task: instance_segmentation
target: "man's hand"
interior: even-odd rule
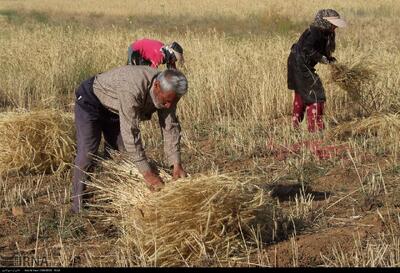
[[[159,175],[156,174],[151,171],[148,171],[144,173],[143,176],[147,184],[150,188],[151,191],[159,191],[164,185],[164,183]]]
[[[176,180],[179,178],[182,178],[187,177],[187,174],[180,163],[178,164],[174,164],[173,171],[173,179]]]

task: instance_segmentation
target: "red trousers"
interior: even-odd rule
[[[311,132],[319,131],[324,129],[323,114],[324,106],[324,102],[322,102],[307,104],[304,103],[300,95],[296,92],[294,92],[292,123],[294,128],[299,128],[300,123],[304,120],[304,113],[307,112],[307,117],[308,131]]]

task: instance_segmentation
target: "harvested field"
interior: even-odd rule
[[[236,1],[116,0],[111,2],[84,0],[73,3],[63,0],[2,0],[0,4],[0,250],[0,266],[7,267],[276,267],[398,267],[400,263],[398,232],[400,225],[400,165],[399,161],[400,63],[398,39],[400,5],[398,0],[344,1],[339,0],[291,1]],[[132,41],[144,37],[170,42],[177,41],[184,47],[185,66],[179,67],[189,79],[189,92],[180,100],[177,110],[182,129],[182,159],[188,178],[172,181],[170,169],[163,156],[163,142],[156,115],[148,122],[141,123],[141,133],[147,156],[158,168],[166,184],[160,192],[150,193],[127,154],[114,154],[112,160],[99,159],[89,180],[87,205],[80,215],[71,214],[72,169],[76,143],[73,118],[74,90],[82,81],[98,73],[125,64],[127,47]],[[327,102],[324,109],[325,131],[319,134],[308,134],[305,120],[297,132],[291,127],[292,93],[287,88],[287,58],[292,45],[311,22],[318,9],[334,8],[348,21],[348,28],[336,29],[336,65],[315,65],[326,91]]]

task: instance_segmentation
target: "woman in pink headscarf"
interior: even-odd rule
[[[159,41],[150,39],[141,39],[132,43],[128,48],[128,65],[145,65],[150,66],[156,68],[162,64],[166,64],[168,69],[176,69],[176,61],[183,65],[184,61],[183,54],[183,49],[177,42],[167,45]]]

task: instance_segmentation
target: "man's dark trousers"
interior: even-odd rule
[[[107,149],[119,150],[124,149],[120,133],[120,129],[119,116],[104,107],[93,93],[93,78],[83,81],[80,86],[76,89],[76,99],[74,111],[75,115],[75,120],[77,144],[77,152],[73,174],[73,182],[72,195],[73,203],[72,208],[73,212],[78,213],[82,207],[82,200],[88,177],[86,173],[93,167],[93,155],[97,154],[101,139],[102,133],[104,134],[105,144],[105,154],[107,157]]]

